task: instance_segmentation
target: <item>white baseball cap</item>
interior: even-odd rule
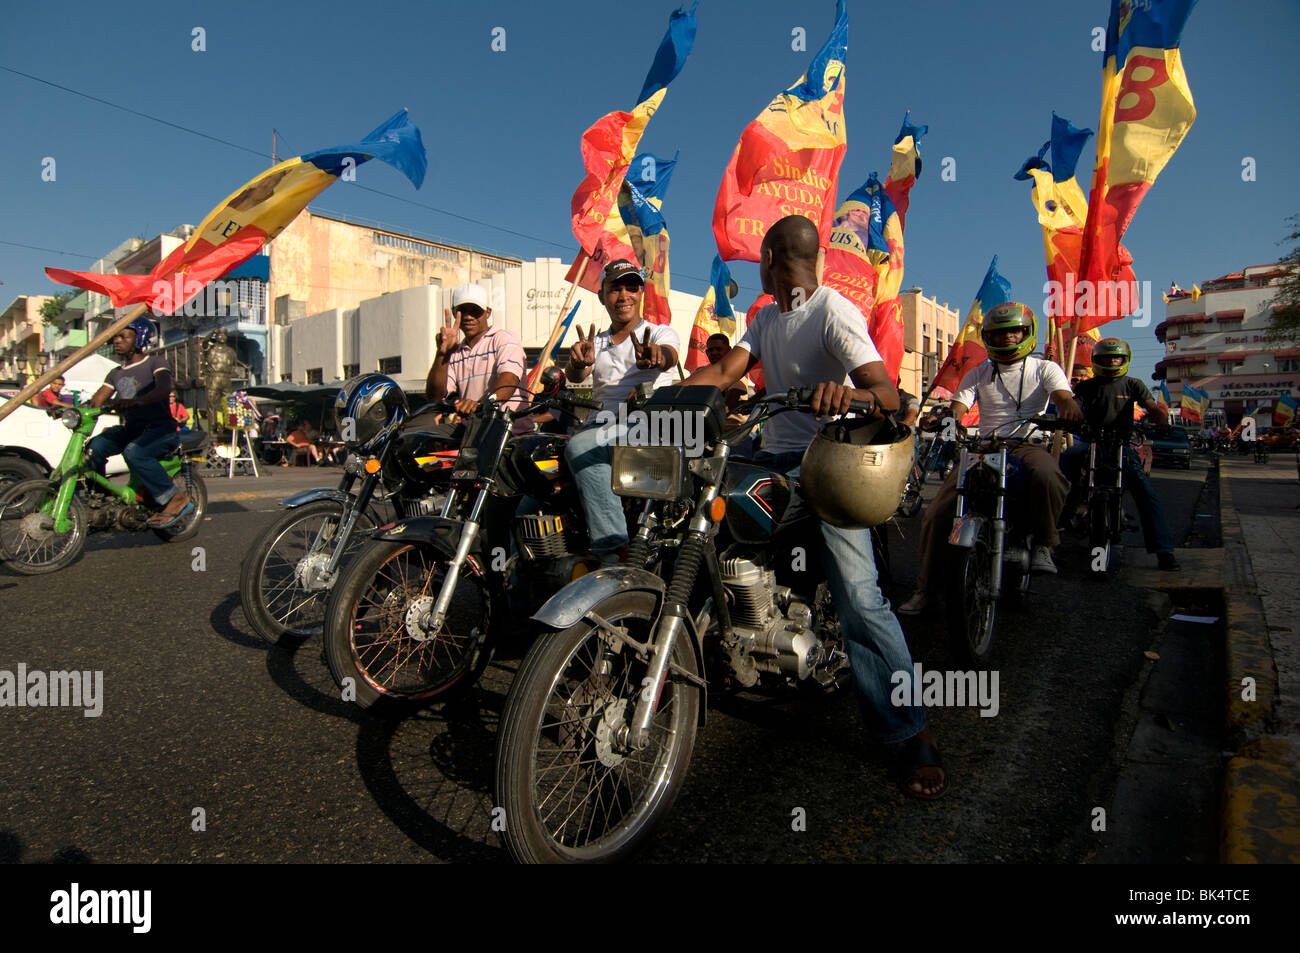
[[[487,292],[479,285],[474,283],[464,283],[455,287],[452,292],[452,311],[467,303],[476,305],[485,312],[489,309]]]

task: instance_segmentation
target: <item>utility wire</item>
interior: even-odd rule
[[[1,70],[30,80],[172,128],[187,133],[263,158],[268,158],[267,153],[194,129],[170,121],[7,66],[0,65]],[[473,218],[357,183],[353,183],[357,188],[413,206],[515,236],[572,252],[572,245],[513,230],[493,223]],[[66,255],[76,255],[74,253],[11,242],[0,243]],[[678,272],[680,276],[691,280],[709,283],[706,278]],[[100,256],[83,255],[75,257],[84,257],[94,259]]]

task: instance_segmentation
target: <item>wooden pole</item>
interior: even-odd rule
[[[563,330],[564,321],[577,290],[591,261],[584,251],[582,264],[559,313],[556,323],[532,373],[528,378],[527,385],[530,390],[534,387],[550,363],[550,354],[558,343]]]
[[[0,420],[4,419],[19,406],[25,403],[56,378],[62,375],[66,370],[93,353],[121,330],[137,318],[147,313],[149,309],[148,303],[141,303],[117,320],[85,345],[56,364],[24,387],[15,397],[0,405]]]

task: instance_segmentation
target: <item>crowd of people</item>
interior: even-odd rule
[[[991,434],[1013,421],[1053,409],[1061,420],[1097,427],[1131,426],[1136,403],[1164,428],[1169,420],[1143,383],[1126,375],[1132,355],[1124,342],[1109,338],[1094,346],[1091,367],[1075,364],[1069,379],[1058,364],[1035,356],[1037,317],[1025,304],[1011,302],[989,309],[981,329],[988,360],[965,375],[949,405],[922,415],[919,399],[896,388],[856,306],[817,279],[819,232],[809,219],[791,215],[769,228],[761,245],[760,278],[775,301],[759,311],[736,344],[716,333],[705,344],[708,363],[683,381],[722,390],[731,424],[742,422],[755,391],[746,378],[761,363],[766,386],[776,394],[797,387],[813,387],[812,413],[783,413],[766,422],[759,446],[748,443],[735,449],[759,464],[797,478],[802,456],[826,417],[846,413],[854,401],[866,402],[872,413],[931,430],[978,407],[980,434]],[[948,791],[949,780],[922,706],[892,704],[890,675],[913,667],[898,616],[926,612],[957,502],[956,472],[945,480],[923,514],[916,592],[894,611],[880,588],[869,531],[820,524],[823,558],[865,722],[876,741],[898,747],[903,760],[901,790],[915,798],[936,799]],[[190,419],[172,390],[171,371],[158,355],[146,355],[153,325],[139,318],[113,339],[122,366],[113,370],[89,404],[116,410],[124,420],[89,442],[90,464],[102,473],[107,456],[122,452],[160,508],[150,523],[163,527],[183,515],[191,503],[169,480],[157,461],[177,448],[177,429]],[[604,266],[598,296],[609,326],[578,329],[563,370],[570,382],[590,385],[594,400],[613,411],[643,384],[656,389],[675,382],[681,343],[672,328],[642,318],[645,277],[634,261],[616,260]],[[425,385],[429,401],[451,399],[458,414],[473,414],[489,396],[516,409],[526,405],[524,348],[516,333],[491,325],[492,310],[480,285],[462,284],[454,289]],[[565,455],[582,499],[594,557],[615,564],[626,556],[629,540],[622,502],[611,489],[611,453],[627,424],[598,422],[596,413],[569,438]],[[1055,574],[1059,525],[1088,448],[1079,442],[1057,458],[1041,440],[1026,439],[1012,452],[1026,479],[1024,492],[1033,532],[1032,572]],[[1156,495],[1136,455],[1125,454],[1125,483],[1136,498],[1147,548],[1165,570],[1177,569],[1171,533]],[[293,450],[319,463],[320,454],[303,422],[286,437]],[[59,378],[35,400],[53,413],[69,405]],[[416,417],[407,427],[449,427],[447,420]]]

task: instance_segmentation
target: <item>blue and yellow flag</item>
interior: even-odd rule
[[[1187,384],[1183,384],[1180,402],[1180,416],[1185,421],[1198,423],[1202,421],[1204,413],[1208,408],[1210,400],[1208,392]]]
[[[688,373],[708,364],[705,348],[708,338],[714,334],[721,333],[731,339],[736,329],[735,317],[730,298],[731,273],[720,256],[715,255],[712,266],[710,284],[697,312],[689,340],[684,366]]]
[[[1283,427],[1291,425],[1297,410],[1297,402],[1289,393],[1282,393],[1273,413],[1273,426]]]
[[[951,346],[942,366],[931,385],[931,389],[942,388],[950,393],[955,393],[966,373],[986,361],[987,356],[982,337],[982,318],[994,306],[1013,300],[1010,283],[996,270],[997,258],[995,254],[961,329]]]

